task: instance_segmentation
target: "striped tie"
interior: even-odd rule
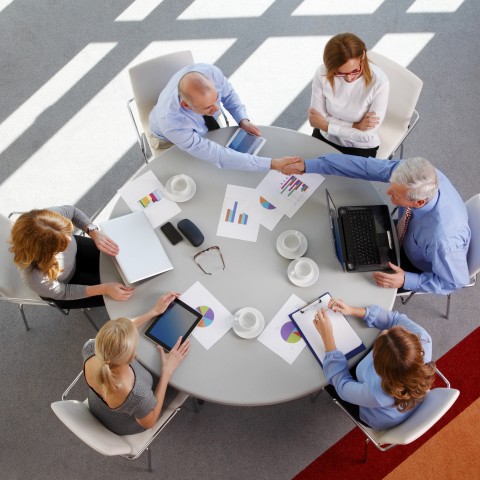
[[[397,233],[399,245],[400,246],[402,245],[410,220],[412,216],[412,210],[409,206],[405,210],[404,214],[398,222],[397,225]]]

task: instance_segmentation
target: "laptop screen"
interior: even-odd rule
[[[330,223],[334,251],[338,259],[342,266],[344,265],[341,243],[341,238],[339,229],[337,209],[336,208],[332,198],[326,188],[327,206],[329,211]]]

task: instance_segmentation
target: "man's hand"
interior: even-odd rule
[[[379,125],[380,121],[380,118],[376,116],[375,112],[367,112],[363,118],[360,122],[356,122],[352,124],[352,127],[358,129],[362,131],[365,131],[374,128]]]
[[[313,108],[309,108],[308,112],[309,114],[309,119],[311,126],[312,126],[326,132],[327,130],[328,132],[328,122],[324,116],[319,112]]]
[[[240,127],[247,132],[252,134],[256,136],[260,136],[261,133],[258,127],[252,123],[247,119],[242,119],[239,124]]]
[[[372,276],[377,286],[384,288],[399,288],[403,287],[405,279],[405,271],[399,267],[389,262],[389,267],[395,272],[393,273],[375,272]]]
[[[113,240],[100,230],[93,230],[88,234],[94,241],[98,250],[107,254],[107,255],[114,256],[119,253],[119,248],[117,244]]]
[[[305,171],[305,164],[303,160],[299,157],[284,157],[277,159],[272,159],[271,164],[271,170],[275,170],[279,171],[284,174],[303,174]]]

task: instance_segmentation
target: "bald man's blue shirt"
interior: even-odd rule
[[[206,64],[195,64],[184,68],[172,76],[166,87],[160,94],[156,105],[150,114],[149,119],[151,132],[162,140],[168,140],[194,157],[209,162],[219,168],[227,168],[241,170],[266,171],[270,169],[271,158],[240,153],[204,138],[208,130],[202,115],[182,106],[178,94],[178,83],[185,74],[192,71],[200,72],[212,81],[218,94],[217,106],[221,103],[239,125],[242,119],[248,119],[245,106],[241,102],[237,94],[220,69],[212,65]],[[215,119],[221,114],[220,110],[215,115]]]

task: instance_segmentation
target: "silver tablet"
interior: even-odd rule
[[[260,150],[267,140],[263,137],[259,137],[249,133],[242,129],[238,128],[232,137],[227,141],[226,147],[230,148],[238,152],[242,153],[246,153],[256,155]]]

